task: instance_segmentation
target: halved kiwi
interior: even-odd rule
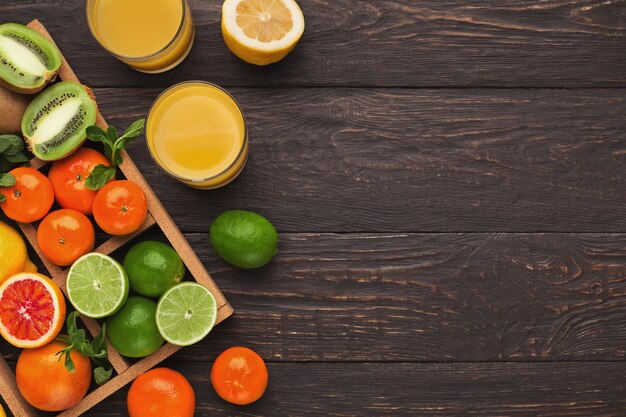
[[[37,32],[23,25],[15,23],[0,24],[0,83],[9,89],[19,93],[33,94],[41,90],[55,78],[62,61],[61,55],[57,47]]]
[[[50,161],[60,159],[75,151],[86,140],[86,128],[95,124],[96,120],[97,108],[90,94],[85,87],[70,80],[56,83],[39,94],[27,107],[21,125],[23,135],[34,155],[40,159]]]

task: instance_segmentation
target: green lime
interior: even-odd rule
[[[133,358],[139,358],[147,356],[157,351],[164,342],[164,340],[160,334],[156,324],[156,318],[157,303],[147,298],[139,296],[130,296],[121,310],[111,317],[106,322],[108,339],[116,350],[122,355]]]
[[[111,257],[98,253],[88,253],[75,261],[68,273],[66,284],[68,298],[76,310],[87,317],[100,318],[111,316],[121,309],[128,297],[129,287],[127,275],[121,265]]]
[[[131,289],[137,293],[144,296],[154,298],[158,298],[166,291],[183,280],[185,273],[185,267],[181,258],[175,250],[170,246],[164,243],[156,241],[144,241],[133,246],[127,254],[124,260],[123,264],[128,274]]]
[[[278,235],[275,228],[266,218],[253,212],[241,210],[231,210],[223,213],[215,219],[210,228],[210,241],[216,253],[227,262],[238,267],[246,269],[258,268],[267,264],[278,252]]]
[[[198,342],[208,335],[215,324],[217,316],[217,303],[212,293],[203,285],[193,282],[184,282],[168,290],[159,300],[156,315],[157,326],[164,339],[170,343],[180,346],[187,346]]]

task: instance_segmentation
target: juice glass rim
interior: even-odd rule
[[[235,98],[227,91],[223,88],[213,83],[201,80],[190,80],[177,83],[169,87],[159,94],[150,107],[146,121],[146,146],[153,161],[167,174],[173,178],[183,182],[196,183],[201,183],[218,178],[226,173],[233,168],[243,155],[248,143],[248,138],[247,125],[243,111]],[[218,173],[209,177],[196,179],[186,178],[176,174],[161,164],[149,145],[149,136],[150,120],[155,107],[161,98],[175,88],[193,84],[202,84],[219,90],[232,100],[241,115],[243,124],[243,137],[241,146],[237,155],[231,163],[224,169]]]
[[[176,41],[184,26],[187,8],[186,0],[180,0],[182,7],[182,14],[178,28],[172,39],[167,42],[167,44],[155,52],[144,56],[127,56],[116,53],[111,50],[102,43],[92,25],[88,7],[88,3],[91,2],[95,4],[98,0],[85,0],[85,12],[89,29],[92,36],[102,48],[110,54],[119,59],[131,61],[135,60],[136,61],[150,59],[162,53]]]

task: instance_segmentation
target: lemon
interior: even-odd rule
[[[1,404],[0,406],[0,417],[6,417],[6,414]]]
[[[36,272],[37,269],[34,264],[30,261],[28,257],[26,245],[20,234],[13,228],[0,220],[0,259],[4,260],[0,264],[0,283],[12,276],[21,272]]]
[[[249,63],[259,65],[267,65],[281,60],[294,49],[304,31],[305,26],[304,17],[297,3],[293,0],[225,0],[222,9],[222,33],[227,46],[236,56]]]

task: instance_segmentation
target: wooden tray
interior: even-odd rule
[[[124,152],[120,169],[126,178],[138,184],[145,192],[148,203],[148,218],[140,230],[134,234],[120,237],[112,237],[95,249],[96,252],[109,254],[127,243],[139,234],[156,224],[160,227],[166,237],[182,258],[187,268],[195,280],[208,288],[218,301],[218,324],[233,314],[233,310],[184,237],[172,220],[128,154]],[[165,343],[156,353],[132,364],[117,352],[107,340],[108,355],[117,375],[104,385],[92,391],[76,406],[59,414],[58,417],[74,417],[79,416],[142,374],[178,351],[180,347]],[[15,417],[39,417],[40,413],[25,401],[18,390],[14,373],[0,354],[0,394]],[[37,244],[35,227],[30,224],[19,224],[20,228],[43,262],[53,280],[66,292],[65,283],[67,271],[49,262],[43,254]],[[61,80],[80,82],[64,57],[58,75]],[[37,19],[27,25],[54,43],[48,31]],[[89,331],[94,335],[99,334],[100,326],[96,320],[81,317]],[[32,167],[38,169],[46,166],[47,162],[34,158],[31,162]],[[104,129],[109,125],[98,111],[97,118],[97,125]]]

